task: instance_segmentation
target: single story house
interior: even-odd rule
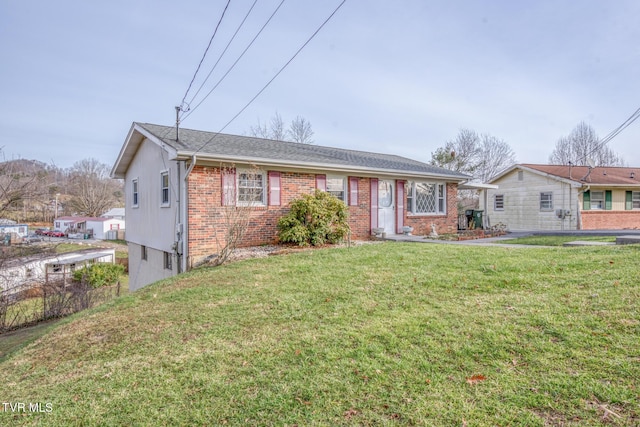
[[[115,263],[115,249],[100,249],[90,249],[46,256],[38,255],[8,261],[3,265],[2,274],[2,281],[0,281],[0,295],[12,295],[57,278],[67,279],[76,268],[81,268],[88,263]]]
[[[111,230],[123,230],[125,227],[125,221],[120,219],[97,217],[83,217],[65,216],[54,219],[54,231],[61,231],[67,233],[90,233],[93,238],[103,240],[107,238],[107,233]]]
[[[121,207],[123,208],[113,208],[106,212],[101,215],[101,217],[106,218],[125,220],[125,208]]]
[[[5,219],[0,219],[0,234],[4,235],[5,234],[10,234],[14,233],[19,237],[26,237],[28,234],[28,224],[19,224],[14,221]]]
[[[498,189],[486,189],[487,195],[481,207],[489,218],[492,226],[498,223],[505,224],[510,231],[527,230],[565,230],[640,229],[640,167],[597,167],[564,165],[516,164],[497,175],[488,183],[497,185]]]
[[[457,232],[457,185],[468,180],[469,176],[399,156],[209,132],[171,127],[133,122],[111,173],[111,177],[125,180],[125,206],[128,230],[130,289],[134,290],[158,280],[188,270],[209,256],[218,253],[225,240],[229,214],[250,206],[250,218],[245,236],[238,246],[267,244],[277,241],[277,221],[289,211],[288,205],[291,201],[317,189],[329,192],[348,204],[352,239],[368,238],[375,228],[391,234],[403,232],[403,226],[412,226],[415,234],[429,234],[433,223],[439,233]]]

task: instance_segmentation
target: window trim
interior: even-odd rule
[[[640,209],[640,191],[633,191],[632,189],[631,194],[632,192],[631,201],[631,208],[632,210],[636,210]],[[635,206],[636,202],[638,205],[638,207]]]
[[[340,175],[326,175],[325,180],[325,191],[335,196],[339,200],[344,201],[342,202],[347,203],[347,195],[348,189],[347,184],[347,180],[346,176]],[[342,197],[339,197],[333,193],[338,191],[334,190],[330,190],[329,188],[331,180],[342,180]]]
[[[504,211],[504,194],[495,194],[494,197],[494,211]],[[499,202],[497,201],[500,200]]]
[[[138,208],[139,206],[139,178],[135,178],[131,180],[132,186],[132,198],[131,202],[132,204],[132,208]]]
[[[552,190],[547,192],[540,192],[540,197],[539,201],[540,211],[548,212],[549,211],[553,211],[553,194]],[[548,200],[543,200],[544,195],[549,196]],[[548,206],[544,206],[543,204],[548,204]]]
[[[160,171],[160,190],[161,188],[160,195],[161,195],[160,200],[161,207],[168,207],[171,205],[170,190],[170,176],[168,170]],[[166,175],[166,188],[164,182],[164,178]],[[166,201],[165,198],[165,191],[166,193]]]
[[[238,169],[235,174],[236,194],[236,206],[266,206],[267,204],[266,198],[267,188],[267,174],[262,170]],[[261,175],[261,194],[260,201],[241,201],[240,199],[242,187],[240,185],[240,179],[243,174]],[[252,188],[250,187],[243,187],[246,188]]]
[[[172,253],[165,251],[164,254],[164,269],[173,271],[173,264]]]
[[[590,210],[605,210],[606,202],[606,191],[604,190],[590,190]],[[600,193],[602,194],[602,198],[601,199],[595,198],[594,200],[594,194],[596,193]],[[602,203],[599,207],[594,207],[594,201]]]
[[[407,181],[405,188],[407,207],[407,214],[414,216],[440,216],[447,215],[447,186],[446,182],[436,181]],[[435,211],[431,212],[416,212],[416,196],[415,191],[417,183],[428,184],[435,185],[435,190],[433,194]]]

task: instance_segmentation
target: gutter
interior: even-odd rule
[[[201,161],[217,163],[221,162],[254,164],[258,166],[271,167],[287,168],[299,170],[305,170],[316,169],[324,171],[331,171],[345,173],[361,173],[366,172],[365,176],[377,177],[383,175],[385,176],[415,178],[435,178],[460,183],[469,180],[470,177],[462,175],[453,175],[423,172],[392,169],[372,169],[367,167],[353,166],[344,166],[332,164],[313,163],[309,163],[290,161],[276,161],[265,159],[257,159],[249,157],[218,157],[200,157]],[[195,154],[182,152],[178,152],[176,160],[186,160],[190,158],[195,158]]]

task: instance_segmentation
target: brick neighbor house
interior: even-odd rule
[[[498,189],[487,189],[487,202],[481,207],[489,218],[491,224],[504,223],[510,231],[527,230],[607,230],[640,229],[640,168],[630,167],[597,167],[562,165],[516,164],[494,177],[489,183],[497,185]]]
[[[288,205],[294,199],[318,189],[330,192],[348,205],[352,239],[368,239],[374,229],[390,234],[401,233],[404,226],[412,226],[415,234],[429,234],[433,223],[439,233],[457,232],[457,185],[468,180],[469,176],[398,156],[184,129],[180,129],[176,139],[176,128],[143,123],[133,123],[111,173],[112,177],[125,180],[127,235],[129,255],[130,289],[134,290],[160,279],[188,270],[205,258],[218,252],[225,237],[226,213],[251,206],[249,226],[240,247],[277,242],[277,220],[288,212]]]

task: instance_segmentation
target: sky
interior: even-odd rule
[[[253,4],[254,0],[231,0],[221,21],[227,0],[113,0],[102,2],[78,0],[0,0],[0,146],[5,159],[34,159],[66,168],[83,159],[94,158],[110,166],[115,162],[133,121],[175,126],[175,106],[184,106],[180,127],[244,135],[253,126],[269,120],[277,112],[287,124],[299,115],[312,123],[315,144],[399,155],[428,163],[432,153],[465,128],[497,137],[510,144],[519,163],[546,163],[558,139],[569,134],[581,120],[588,124],[603,138],[640,108],[640,3],[636,0],[570,0],[508,1],[462,0],[348,0],[256,99],[252,100],[336,9],[342,0],[286,0],[240,60],[241,54],[282,0],[258,0],[225,54],[221,54]],[[639,166],[640,121],[635,122],[608,144],[630,166]],[[219,20],[220,24],[190,91],[186,92]]]

